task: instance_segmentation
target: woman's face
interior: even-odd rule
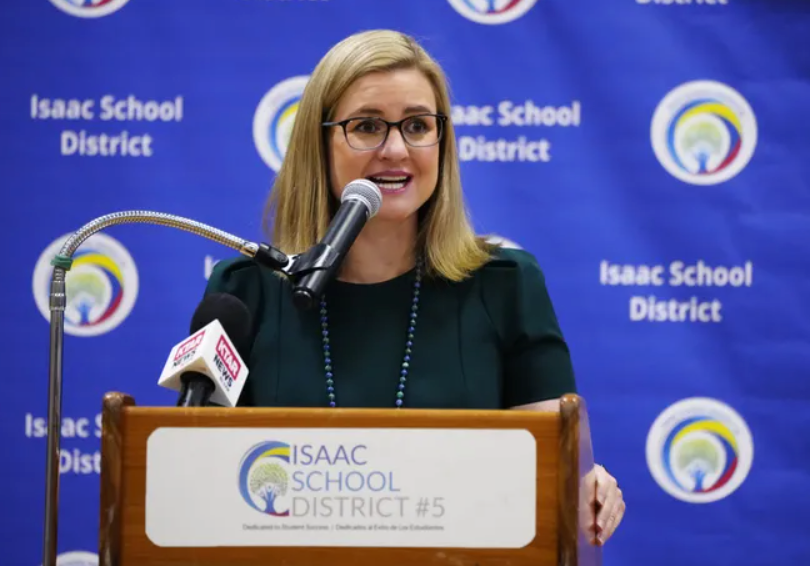
[[[434,192],[438,181],[440,144],[434,143],[442,126],[434,117],[420,115],[437,113],[436,98],[430,83],[419,70],[405,69],[386,72],[375,72],[357,79],[347,90],[339,102],[332,121],[337,122],[357,118],[346,125],[346,136],[341,126],[333,126],[329,135],[330,177],[332,193],[339,199],[345,186],[356,178],[371,179],[380,189],[383,197],[382,206],[376,217],[382,220],[401,221],[412,217]],[[392,125],[384,144],[372,149],[364,149],[378,144],[385,135],[386,125],[374,118],[395,122],[408,118],[401,126],[405,133],[405,139],[399,128]]]

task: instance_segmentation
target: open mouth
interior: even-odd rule
[[[404,175],[402,176],[398,176],[368,177],[368,179],[376,184],[382,191],[399,191],[404,189],[410,182],[413,177],[409,175]]]

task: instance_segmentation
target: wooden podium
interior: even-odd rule
[[[602,549],[591,542],[587,522],[589,516],[584,487],[593,466],[590,433],[584,401],[574,394],[562,397],[560,414],[525,411],[318,409],[197,408],[193,409],[136,407],[133,398],[121,393],[109,393],[103,400],[101,487],[99,556],[101,566],[329,566],[428,566],[600,566]],[[146,533],[147,469],[147,441],[154,431],[167,428],[314,429],[323,428],[382,429],[512,429],[529,431],[536,441],[536,533],[532,542],[521,548],[451,548],[417,547],[286,546],[168,547],[155,545]]]

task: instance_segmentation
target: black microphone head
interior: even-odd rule
[[[252,317],[246,305],[235,296],[225,293],[215,293],[206,296],[197,307],[193,315],[190,327],[190,334],[194,333],[215,320],[219,320],[225,332],[233,343],[242,359],[246,361],[251,349]]]

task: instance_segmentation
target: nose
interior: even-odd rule
[[[379,151],[382,158],[392,160],[405,159],[408,155],[408,147],[399,128],[392,127],[390,131],[387,139]]]

